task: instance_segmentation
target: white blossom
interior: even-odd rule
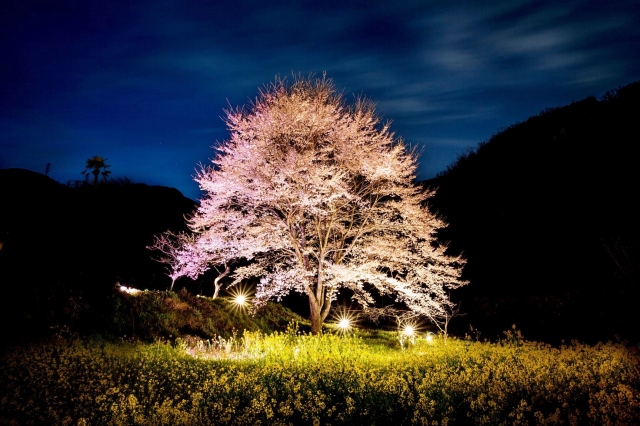
[[[197,211],[188,223],[195,234],[193,241],[187,240],[180,253],[180,272],[192,275],[203,272],[203,262],[218,265],[244,262],[230,274],[236,284],[251,277],[260,277],[255,300],[258,305],[271,298],[278,299],[293,290],[309,297],[313,333],[317,333],[340,289],[349,288],[358,302],[365,308],[373,303],[372,291],[396,295],[397,300],[418,313],[432,314],[449,303],[446,291],[464,284],[460,277],[464,259],[446,254],[446,247],[437,244],[434,233],[446,224],[424,206],[431,194],[415,184],[416,154],[390,132],[389,124],[382,124],[371,103],[359,98],[353,105],[347,104],[328,79],[297,78],[291,85],[279,79],[264,89],[249,107],[226,111],[226,121],[230,134],[229,139],[216,146],[217,153],[210,166],[201,169],[195,178],[205,194]]]

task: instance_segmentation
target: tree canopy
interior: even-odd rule
[[[93,184],[94,186],[98,184],[98,179],[101,174],[104,182],[107,178],[111,173],[111,171],[107,170],[111,165],[106,164],[106,159],[99,156],[95,156],[90,158],[86,162],[85,169],[82,173],[87,179],[91,173],[94,177]]]
[[[258,306],[271,298],[279,299],[292,290],[308,296],[313,334],[319,332],[340,290],[349,289],[354,300],[365,309],[374,304],[373,292],[383,295],[395,295],[397,301],[416,313],[435,318],[449,303],[446,290],[465,284],[460,278],[464,259],[446,254],[446,246],[438,243],[434,234],[446,224],[424,206],[431,194],[415,184],[416,154],[391,132],[389,123],[381,123],[372,103],[362,98],[349,105],[328,78],[300,78],[290,84],[280,79],[261,90],[255,100],[246,107],[227,110],[225,121],[230,133],[229,139],[217,145],[212,165],[201,169],[195,179],[205,194],[197,211],[189,221],[194,237],[181,237],[182,247],[172,252],[173,272],[194,277],[209,267],[235,266],[230,275],[233,285],[254,277],[260,278],[255,297]]]

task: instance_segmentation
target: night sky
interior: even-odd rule
[[[191,1],[187,0],[119,1],[28,1],[5,1],[0,11],[0,168],[18,167],[44,173],[46,164],[51,162],[51,177],[62,183],[80,178],[87,157],[106,156],[113,177],[127,177],[135,182],[176,187],[191,199],[199,198],[198,186],[192,179],[198,164],[207,162],[213,156],[212,144],[227,139],[227,131],[221,119],[225,107],[244,105],[278,75],[291,78],[292,73],[328,75],[350,100],[360,93],[377,102],[377,110],[408,143],[422,148],[418,179],[430,178],[495,132],[550,107],[560,106],[591,96],[601,97],[606,91],[640,79],[640,1],[506,1],[502,2],[388,1]]]

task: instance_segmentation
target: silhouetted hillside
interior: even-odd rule
[[[151,254],[146,248],[152,241],[154,235],[170,229],[176,232],[185,228],[184,215],[191,213],[197,204],[184,197],[177,189],[124,182],[72,188],[61,185],[41,174],[19,169],[0,170],[0,199],[3,207],[0,211],[0,276],[3,283],[2,312],[8,317],[3,319],[26,324],[56,323],[56,318],[71,318],[78,315],[110,291],[116,281],[141,288],[165,289],[170,281],[164,274],[164,266],[151,260]]]
[[[524,329],[525,336],[535,338],[553,335],[566,338],[613,337],[615,333],[637,337],[635,311],[640,301],[639,292],[640,235],[638,197],[640,193],[640,170],[637,153],[640,140],[640,83],[634,83],[606,94],[600,101],[591,97],[564,107],[550,109],[502,131],[459,159],[435,179],[425,182],[426,186],[440,188],[430,203],[451,225],[440,234],[453,251],[465,253],[469,261],[465,273],[471,284],[455,295],[463,301],[463,310],[470,313],[468,320],[491,333],[504,329],[514,322]]]

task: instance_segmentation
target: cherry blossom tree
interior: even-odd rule
[[[152,245],[147,248],[160,254],[155,259],[156,261],[167,264],[167,275],[172,279],[170,290],[172,290],[176,280],[181,277],[186,276],[194,279],[204,272],[208,269],[208,260],[202,257],[200,252],[196,250],[195,241],[195,236],[191,234],[182,233],[176,234],[169,231],[155,237]]]
[[[195,179],[205,194],[197,211],[188,223],[196,236],[178,249],[181,257],[176,265],[181,274],[198,275],[205,264],[220,266],[243,260],[231,273],[231,286],[254,277],[260,278],[255,297],[258,306],[272,298],[279,300],[292,290],[308,296],[313,335],[319,332],[340,289],[349,289],[355,300],[365,309],[374,304],[373,292],[395,295],[397,301],[415,312],[431,316],[450,304],[446,291],[464,284],[460,277],[464,259],[446,254],[446,246],[437,243],[434,233],[446,224],[423,206],[433,192],[426,192],[415,184],[416,153],[390,131],[389,123],[381,123],[372,103],[362,98],[349,105],[328,78],[298,78],[290,84],[280,79],[261,90],[255,100],[246,107],[225,111],[230,138],[216,146],[217,153],[211,166],[201,168]]]

